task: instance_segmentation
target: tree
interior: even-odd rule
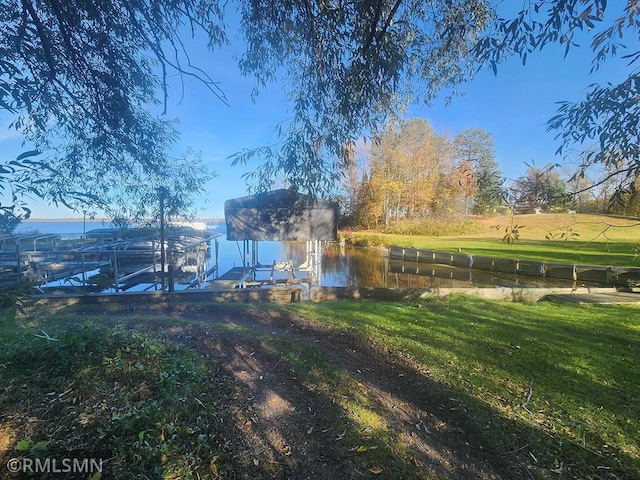
[[[503,204],[506,194],[506,190],[503,177],[501,177],[502,172],[498,168],[498,164],[494,161],[480,160],[476,166],[474,176],[477,188],[474,200],[474,213],[481,214],[492,213],[493,210]]]
[[[353,226],[357,221],[359,198],[361,194],[361,188],[364,178],[364,169],[363,162],[362,152],[357,151],[355,146],[351,152],[352,160],[348,162],[346,166],[347,170],[344,175],[341,184],[341,189],[339,199],[341,206],[341,216],[344,225]]]
[[[27,194],[32,194],[39,195],[38,186],[38,182],[32,182],[29,175],[38,168],[28,159],[31,153],[27,152],[26,155],[21,155],[16,159],[0,166],[0,197],[8,198],[11,200],[3,206],[0,201],[0,233],[11,233],[21,222],[21,221],[30,217],[31,212],[27,204],[22,197]]]
[[[293,109],[293,119],[284,128],[282,148],[278,151],[268,148],[242,152],[235,157],[236,161],[245,161],[256,155],[263,155],[267,162],[250,177],[261,185],[281,174],[295,188],[314,190],[318,182],[333,183],[326,175],[342,163],[341,148],[353,141],[353,132],[376,132],[381,124],[400,111],[407,101],[430,100],[435,93],[445,88],[455,89],[458,84],[473,77],[475,71],[489,66],[497,73],[499,63],[517,54],[526,62],[527,56],[552,44],[561,44],[568,50],[577,44],[577,32],[588,32],[594,53],[593,65],[595,70],[624,49],[622,37],[628,33],[637,37],[639,27],[637,0],[628,0],[623,10],[620,3],[601,0],[566,0],[555,2],[524,2],[524,9],[514,16],[502,17],[497,10],[509,2],[438,2],[378,1],[336,5],[331,2],[288,4],[286,13],[271,1],[266,15],[263,2],[245,4],[244,16],[249,48],[242,65],[246,72],[256,73],[260,81],[272,81],[286,61]],[[574,143],[594,139],[601,143],[599,152],[593,154],[593,161],[611,165],[621,164],[620,175],[627,175],[629,185],[638,173],[640,158],[637,124],[640,119],[636,99],[640,82],[636,66],[640,53],[631,51],[628,56],[632,69],[627,80],[618,85],[593,86],[583,102],[562,104],[557,116],[549,120],[549,128],[557,131],[562,144],[559,153]]]
[[[624,2],[608,2],[604,0],[565,0],[556,2],[525,2],[525,7],[513,18],[496,17],[492,28],[474,47],[480,65],[490,65],[496,73],[500,62],[512,55],[519,55],[525,64],[528,55],[551,44],[562,44],[566,53],[579,45],[576,40],[578,35],[589,35],[593,52],[592,71],[602,68],[607,60],[622,53],[629,62],[629,76],[619,84],[591,85],[588,89],[585,98],[579,102],[562,102],[556,115],[548,121],[548,129],[557,132],[557,137],[561,143],[557,153],[571,153],[571,148],[588,145],[595,141],[599,148],[584,150],[588,164],[601,164],[621,179],[616,196],[621,199],[632,190],[640,173],[640,132],[637,127],[640,121],[640,106],[637,101],[640,91],[640,72],[637,67],[640,56],[640,51],[628,50],[625,44],[625,35],[637,39],[640,31],[640,5],[637,0],[628,0]]]
[[[282,81],[291,99],[291,120],[280,126],[281,140],[278,145],[239,152],[233,159],[238,163],[260,156],[264,162],[247,178],[257,189],[268,189],[278,178],[300,192],[329,195],[337,184],[352,144],[361,134],[376,136],[391,117],[399,115],[410,101],[428,101],[445,88],[455,93],[457,85],[472,78],[477,69],[487,66],[497,71],[498,64],[511,55],[526,56],[554,42],[570,48],[578,30],[591,30],[595,69],[622,49],[621,34],[638,31],[636,0],[627,0],[627,8],[605,29],[596,28],[616,6],[605,0],[564,0],[560,2],[528,2],[515,18],[501,18],[491,0],[373,0],[368,2],[240,0],[236,4],[248,50],[239,59],[240,71],[257,79],[257,91],[269,82]],[[162,110],[167,98],[167,76],[172,72],[199,77],[218,97],[224,98],[214,81],[192,64],[180,38],[185,31],[206,33],[210,48],[227,42],[222,4],[215,0],[113,0],[109,2],[42,0],[23,0],[0,4],[0,23],[4,31],[0,43],[0,108],[18,115],[12,125],[40,150],[55,153],[42,164],[37,179],[57,177],[58,166],[78,180],[97,171],[95,191],[103,187],[102,178],[128,179],[128,172],[119,175],[113,165],[137,165],[146,173],[166,161],[166,146],[176,137],[173,123],[150,113],[149,106]],[[559,129],[563,146],[593,138],[602,146],[592,161],[618,166],[631,182],[637,174],[640,159],[636,98],[640,83],[636,70],[620,85],[592,88],[584,102],[564,105],[548,126]],[[64,201],[69,191],[46,190],[52,201]],[[640,52],[630,52],[630,62],[635,66]]]
[[[384,221],[385,215],[384,207],[382,199],[378,194],[381,188],[377,180],[370,180],[366,171],[363,176],[358,189],[357,202],[355,206],[355,221],[356,225],[364,226],[368,230],[374,227],[378,229]]]
[[[444,136],[437,134],[425,119],[414,118],[405,122],[391,123],[373,144],[368,159],[369,169],[363,180],[358,201],[366,208],[360,208],[360,221],[367,225],[373,224],[388,227],[392,222],[396,223],[405,219],[416,221],[459,212],[461,195],[459,187],[460,178],[458,176],[450,140]]]
[[[132,192],[159,171],[169,171],[167,152],[177,136],[174,123],[151,111],[166,108],[168,74],[173,70],[185,75],[196,75],[219,95],[215,85],[202,71],[190,65],[180,39],[185,23],[207,31],[212,46],[225,42],[221,11],[214,2],[203,3],[184,0],[157,2],[146,0],[115,0],[110,2],[42,0],[23,0],[19,2],[3,2],[0,6],[0,23],[3,33],[0,39],[0,109],[14,116],[10,126],[36,148],[21,158],[22,166],[13,164],[14,172],[6,172],[13,162],[5,165],[0,179],[5,190],[13,190],[13,203],[29,195],[36,195],[73,208],[88,204],[96,208],[108,208],[107,198],[112,190]],[[164,181],[169,184],[180,178],[165,176]]]
[[[504,180],[501,176],[498,165],[495,159],[495,155],[493,139],[491,134],[478,127],[472,127],[458,133],[453,141],[459,165],[467,165],[466,169],[469,173],[469,181],[474,188],[468,188],[469,194],[473,196],[473,211],[477,214],[483,214],[500,205],[505,195]]]
[[[419,98],[430,99],[443,88],[453,88],[472,74],[467,62],[469,53],[479,35],[489,24],[492,14],[490,2],[483,0],[420,1],[382,0],[363,2],[305,2],[268,0],[242,2],[243,29],[249,46],[240,63],[243,72],[257,76],[259,86],[285,75],[292,107],[292,119],[281,127],[282,141],[278,146],[246,150],[234,156],[234,162],[247,162],[258,156],[265,162],[247,177],[255,189],[267,189],[277,179],[283,180],[296,190],[318,194],[331,194],[348,159],[347,150],[363,132],[375,137],[389,120],[400,112],[404,105]]]
[[[569,197],[566,190],[566,185],[557,172],[549,168],[544,170],[530,165],[523,176],[519,177],[512,188],[513,197],[517,206],[526,207],[539,207],[545,210],[566,207],[569,201]]]
[[[608,179],[604,180],[608,175],[603,165],[590,163],[586,161],[588,149],[581,149],[574,152],[569,156],[565,156],[565,160],[562,166],[562,176],[567,179],[567,186],[571,200],[571,209],[579,213],[605,213],[607,210],[608,199],[615,187],[615,176]]]

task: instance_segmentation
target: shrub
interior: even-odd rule
[[[350,245],[360,247],[386,247],[390,244],[385,237],[378,234],[367,232],[360,232],[344,231],[340,233],[339,239]]]
[[[437,236],[455,236],[468,235],[485,231],[481,223],[473,220],[466,220],[458,221],[443,218],[441,219],[431,219],[423,221],[402,221],[392,225],[385,229],[385,233],[408,235]]]
[[[110,459],[106,466],[108,479],[147,478],[152,471],[155,477],[193,479],[211,477],[213,463],[224,456],[234,430],[230,412],[224,407],[226,398],[232,393],[224,378],[217,378],[215,365],[192,350],[174,343],[142,333],[86,327],[68,332],[21,336],[3,344],[0,356],[0,383],[6,386],[0,397],[0,403],[9,418],[17,419],[10,427],[17,432],[14,456],[18,456],[34,445],[45,445],[50,451],[71,452],[83,457]],[[19,420],[27,417],[23,408],[28,408],[30,420],[37,419],[38,429],[33,430]],[[229,464],[219,465],[222,471],[233,466]]]

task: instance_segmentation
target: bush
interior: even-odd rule
[[[385,247],[389,246],[389,243],[385,237],[378,234],[367,232],[354,232],[347,230],[340,232],[339,239],[349,245],[360,247]]]
[[[225,407],[227,397],[233,394],[225,379],[217,376],[214,362],[183,346],[142,333],[86,327],[68,332],[23,336],[2,342],[0,356],[0,383],[6,386],[0,396],[0,403],[8,418],[18,419],[9,427],[17,431],[14,457],[39,446],[57,452],[75,452],[78,456],[111,459],[105,466],[107,477],[115,479],[148,478],[151,472],[155,478],[211,478],[213,462],[225,455],[234,434],[234,425],[229,411]],[[32,420],[37,419],[38,429],[33,431],[19,419],[27,418],[26,408]],[[222,472],[233,465],[220,465]]]
[[[443,218],[441,219],[431,219],[423,221],[402,221],[385,229],[385,233],[408,235],[437,236],[453,236],[468,235],[484,231],[484,227],[479,222],[472,220],[467,220],[457,221],[450,219]]]

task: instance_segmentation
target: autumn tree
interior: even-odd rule
[[[568,50],[577,45],[578,31],[591,40],[594,70],[624,50],[625,34],[637,38],[639,29],[637,1],[611,2],[604,0],[569,0],[558,2],[525,2],[522,11],[504,16],[500,10],[513,8],[510,2],[420,1],[378,1],[336,5],[331,2],[288,4],[289,10],[284,12],[273,1],[265,14],[264,3],[251,3],[245,23],[248,29],[249,49],[243,63],[244,71],[257,73],[260,82],[274,81],[285,64],[293,104],[291,121],[284,126],[282,148],[267,148],[240,153],[235,160],[244,161],[252,156],[261,156],[267,160],[251,177],[260,184],[281,174],[295,187],[315,192],[314,182],[328,182],[329,188],[336,177],[333,173],[344,164],[341,149],[362,132],[377,132],[380,125],[399,113],[408,102],[429,100],[445,87],[455,90],[459,84],[472,78],[477,70],[487,67],[498,73],[500,63],[513,56],[520,56],[525,63],[528,56],[552,44],[560,44]],[[635,100],[639,83],[636,66],[640,52],[626,50],[631,65],[629,78],[619,84],[592,87],[583,102],[562,104],[557,116],[550,120],[548,128],[558,131],[562,152],[574,144],[593,139],[600,142],[600,150],[591,158],[595,162],[614,165],[619,158],[624,160],[620,173],[632,181],[639,167],[637,128],[639,114]]]
[[[128,181],[127,164],[148,172],[167,161],[166,150],[176,136],[175,126],[162,115],[168,95],[168,76],[176,74],[197,77],[222,99],[216,83],[194,64],[184,46],[183,36],[204,34],[211,49],[228,41],[223,8],[233,9],[241,19],[240,35],[246,42],[246,51],[239,55],[239,70],[256,78],[256,92],[270,82],[283,84],[291,104],[291,119],[281,125],[278,145],[239,152],[234,161],[244,163],[257,156],[262,162],[248,178],[259,189],[268,189],[276,179],[284,179],[294,190],[323,195],[332,194],[348,157],[349,148],[362,134],[376,136],[409,102],[430,100],[443,89],[453,91],[483,66],[498,70],[499,63],[514,55],[526,57],[554,42],[572,48],[578,31],[590,32],[595,69],[623,50],[623,35],[638,35],[637,0],[616,3],[603,0],[567,0],[560,2],[525,2],[522,12],[505,18],[498,11],[506,3],[487,0],[376,0],[364,2],[241,0],[227,4],[213,0],[113,0],[109,2],[40,0],[1,3],[0,109],[16,117],[11,126],[47,155],[5,169],[0,178],[6,185],[24,172],[27,183],[14,182],[13,194],[33,190],[55,201],[89,201],[107,185],[101,179]],[[590,88],[583,102],[564,104],[549,125],[558,131],[564,148],[590,139],[599,142],[600,148],[591,158],[595,162],[618,166],[632,184],[640,165],[638,130],[638,52],[626,51],[631,64],[629,77],[621,83]],[[54,182],[60,171],[87,184],[82,192],[72,189],[77,183]]]
[[[291,106],[291,119],[281,126],[282,140],[279,145],[245,150],[234,157],[235,162],[248,162],[255,158],[264,161],[247,179],[256,189],[266,189],[276,180],[285,180],[293,189],[316,194],[330,194],[337,185],[348,158],[344,150],[363,134],[376,138],[390,118],[398,116],[404,106],[418,98],[431,99],[443,88],[452,88],[471,76],[473,71],[468,65],[468,55],[475,41],[489,24],[492,14],[491,2],[484,0],[422,1],[382,0],[363,2],[285,2],[270,0],[242,2],[243,28],[249,48],[239,63],[243,72],[257,76],[259,86],[278,80],[287,85]]]
[[[391,123],[373,144],[370,150],[368,173],[362,184],[360,202],[368,206],[361,211],[368,214],[365,223],[386,226],[407,219],[417,221],[458,212],[462,209],[459,171],[454,160],[452,143],[447,137],[437,134],[426,120],[417,118],[402,122]]]
[[[382,190],[380,178],[369,179],[369,175],[366,171],[362,176],[357,193],[356,202],[354,210],[354,224],[369,229],[378,229],[383,226],[386,220],[385,209],[385,203],[382,197],[379,195]]]

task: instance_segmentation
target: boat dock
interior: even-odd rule
[[[291,286],[297,284],[313,284],[313,271],[305,265],[296,266],[291,262],[275,262],[271,265],[267,265],[255,264],[250,267],[234,267],[219,277],[209,282],[205,289],[216,290],[226,290],[240,288],[250,288],[267,287],[281,285]]]
[[[493,272],[568,280],[576,282],[591,282],[605,285],[622,286],[627,286],[629,282],[640,279],[640,267],[621,267],[596,265],[568,264],[552,262],[543,262],[528,260],[490,257],[477,255],[472,255],[459,252],[456,253],[392,246],[388,250],[388,258],[392,261],[410,262],[414,264],[428,264],[457,267],[472,270],[483,270]]]
[[[237,286],[243,279],[246,275],[247,269],[243,267],[234,267],[219,277],[211,281],[206,287],[206,289],[213,290],[227,290],[237,288]]]
[[[43,292],[56,292],[79,291],[92,292],[109,291],[122,292],[134,289],[173,289],[176,284],[191,288],[200,288],[208,278],[218,274],[218,233],[181,226],[169,228],[163,242],[157,228],[132,228],[124,230],[107,228],[91,230],[82,235],[64,236],[56,234],[28,234],[6,235],[0,237],[0,288],[11,288],[24,284],[32,285]],[[212,267],[208,262],[212,254],[210,243],[215,247],[215,262]]]

